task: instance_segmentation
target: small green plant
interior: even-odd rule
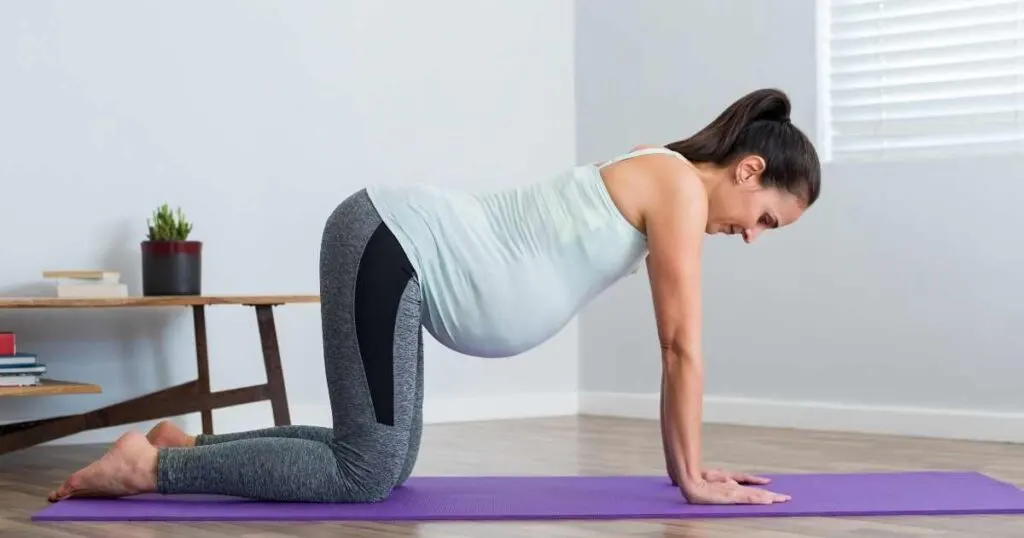
[[[186,220],[185,216],[179,207],[173,213],[167,204],[164,204],[154,211],[151,219],[147,219],[148,233],[147,240],[154,241],[184,241],[189,235],[192,229],[192,224]]]

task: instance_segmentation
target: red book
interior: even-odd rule
[[[16,354],[16,342],[15,333],[11,332],[0,332],[0,356],[11,356]]]

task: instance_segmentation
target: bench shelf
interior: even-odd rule
[[[29,386],[0,386],[0,397],[65,395],[74,394],[96,394],[101,392],[101,388],[93,384],[72,382],[50,379],[43,379],[39,385]]]

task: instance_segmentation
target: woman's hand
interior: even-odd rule
[[[706,482],[729,482],[743,484],[753,484],[762,485],[770,483],[770,479],[745,473],[731,472],[719,469],[702,470],[702,476]]]
[[[696,482],[692,481],[686,482],[680,488],[683,495],[690,504],[770,504],[790,501],[790,496],[781,494],[766,490],[743,485],[733,480],[715,482],[705,481]]]

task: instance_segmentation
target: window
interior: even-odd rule
[[[1024,0],[821,0],[818,5],[820,108],[819,133],[825,159],[838,161],[922,158],[1024,152]]]

